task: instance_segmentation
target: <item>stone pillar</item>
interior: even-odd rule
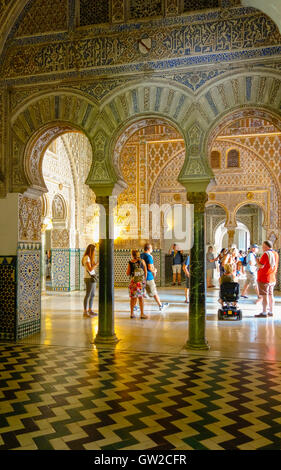
[[[100,206],[100,229],[99,252],[99,304],[98,331],[95,340],[95,344],[113,344],[119,342],[114,329],[114,243],[113,234],[109,232],[113,225],[113,214],[110,205],[110,196],[97,196],[96,201]]]
[[[187,199],[189,203],[194,205],[194,242],[190,254],[191,265],[190,266],[190,292],[189,315],[189,338],[185,346],[190,349],[205,350],[209,349],[205,334],[206,312],[206,281],[205,258],[205,204],[208,198],[206,191],[200,192],[187,192]]]
[[[234,242],[235,230],[236,229],[227,229],[228,241],[228,247],[231,248]]]
[[[16,193],[8,194],[5,199],[0,199],[0,211],[2,219],[0,226],[0,338],[14,340],[20,339],[40,331],[41,323],[41,283],[40,279],[41,251],[41,201]]]
[[[46,229],[47,225],[42,223],[41,228],[41,293],[44,294],[46,293],[46,259],[45,255],[46,239]]]

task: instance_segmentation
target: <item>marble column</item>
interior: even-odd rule
[[[110,196],[97,196],[96,203],[100,205],[100,229],[99,252],[99,306],[98,327],[98,331],[94,341],[96,345],[103,344],[113,344],[119,342],[114,329],[114,241],[113,236],[110,232],[112,227],[113,217],[112,211],[110,205]]]
[[[206,317],[206,281],[205,258],[205,204],[208,197],[205,191],[200,192],[187,192],[187,199],[194,207],[194,242],[190,254],[190,290],[189,313],[189,338],[186,344],[187,349],[206,350],[209,348],[205,335]]]

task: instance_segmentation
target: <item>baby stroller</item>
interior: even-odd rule
[[[242,311],[238,308],[237,304],[239,297],[240,292],[240,288],[239,283],[235,282],[226,282],[220,285],[220,298],[222,301],[222,307],[218,311],[218,320],[242,320]]]

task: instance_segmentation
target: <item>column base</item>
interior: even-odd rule
[[[97,334],[93,342],[93,344],[100,345],[112,345],[116,344],[120,341],[117,337],[116,335],[111,336],[107,336],[105,337],[98,334]]]
[[[192,343],[189,341],[187,341],[185,345],[185,349],[196,350],[210,350],[210,347],[208,343],[207,342],[205,343],[200,344]]]

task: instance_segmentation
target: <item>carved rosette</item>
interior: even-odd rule
[[[208,199],[208,194],[205,192],[187,192],[187,199],[189,203],[194,205],[194,211],[197,212],[204,213],[205,209],[205,205]]]

